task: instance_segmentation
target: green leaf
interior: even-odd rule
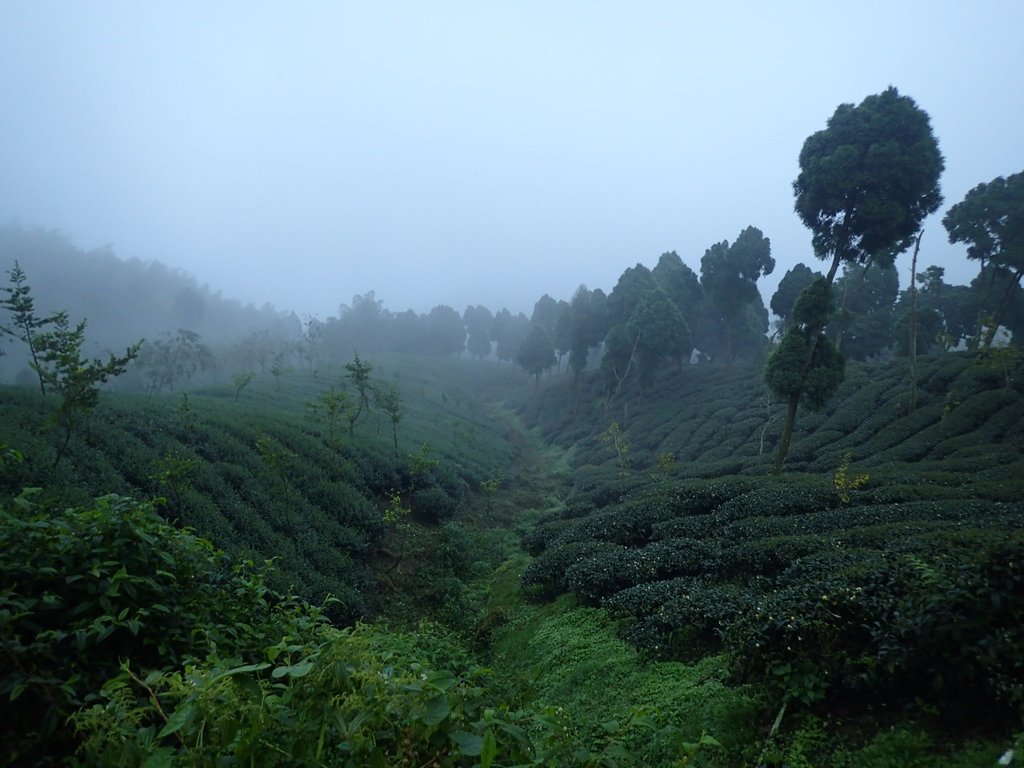
[[[455,676],[448,672],[444,671],[431,673],[426,680],[427,685],[442,691],[447,691],[456,684],[458,680]]]
[[[272,678],[277,679],[286,676],[294,678],[298,678],[306,676],[314,668],[314,663],[310,661],[292,665],[282,665],[275,668],[272,673]]]
[[[172,768],[174,760],[174,750],[166,747],[163,747],[158,749],[146,758],[142,764],[142,768]]]
[[[265,670],[272,665],[268,662],[257,663],[245,665],[233,668],[217,675],[210,681],[232,676]]]
[[[484,739],[479,735],[464,731],[455,731],[450,734],[451,741],[457,744],[462,755],[469,756],[477,756],[482,754],[484,743]]]
[[[426,702],[423,721],[426,725],[433,726],[440,724],[450,713],[451,709],[447,697],[443,695],[439,695]]]
[[[699,742],[700,745],[722,747],[721,743],[713,737],[707,734],[703,734]]]
[[[488,729],[485,733],[482,748],[480,755],[481,761],[481,768],[490,768],[491,765],[498,752],[496,740],[492,731]]]
[[[615,720],[612,720],[601,723],[601,728],[606,732],[610,734],[615,733],[619,731],[621,726],[619,722]]]
[[[191,706],[186,705],[173,712],[165,725],[158,734],[156,738],[161,739],[177,732],[189,722],[193,716],[194,710]]]
[[[314,667],[314,663],[310,661],[291,666],[288,673],[289,677],[298,678],[303,677],[310,673]]]

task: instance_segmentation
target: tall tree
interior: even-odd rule
[[[640,263],[624,270],[608,297],[606,301],[609,329],[619,325],[624,325],[629,319],[633,311],[645,293],[656,288],[657,284],[650,270]]]
[[[995,273],[1004,272],[1010,277],[991,316],[984,339],[984,348],[989,347],[1002,320],[1015,288],[1019,286],[1024,272],[1024,171],[1004,178],[999,176],[988,183],[979,184],[967,193],[964,199],[952,207],[942,219],[951,243],[960,242],[968,243],[968,257],[980,261],[983,272],[987,264],[995,268]]]
[[[590,350],[600,344],[607,332],[606,297],[600,289],[590,291],[582,284],[575,293],[564,317],[568,318],[569,332],[569,367],[572,371],[574,384],[578,383],[579,377],[586,368]]]
[[[536,324],[531,324],[529,332],[521,344],[516,357],[517,364],[525,370],[535,376],[535,392],[539,384],[539,379],[542,373],[556,364],[556,360],[553,343],[544,328]]]
[[[626,326],[630,336],[639,339],[636,349],[639,375],[641,386],[645,388],[650,385],[659,366],[666,359],[675,361],[678,366],[688,357],[693,347],[690,330],[681,312],[665,291],[660,288],[646,293],[637,305]]]
[[[616,393],[633,367],[639,342],[641,328],[629,328],[628,324],[636,308],[647,293],[656,289],[657,284],[650,270],[640,263],[623,271],[607,299],[607,331],[604,341],[601,369],[605,373],[610,389],[613,385]]]
[[[467,307],[463,314],[463,319],[467,334],[466,347],[471,356],[479,360],[489,356],[492,350],[492,342],[490,338],[491,327],[495,321],[491,311],[482,305]]]
[[[180,382],[186,382],[198,372],[212,367],[214,363],[214,354],[202,341],[198,333],[185,329],[179,329],[175,335],[146,344],[141,351],[137,364],[144,371],[143,377],[150,392],[160,393],[165,387],[172,390]]]
[[[883,268],[872,262],[862,266],[856,265],[845,265],[842,276],[835,281],[835,289],[840,306],[827,327],[826,333],[832,337],[836,346],[850,359],[863,360],[880,353],[896,344],[894,327],[895,317],[895,304],[899,295],[899,282],[898,273],[894,266]]]
[[[508,309],[504,308],[496,313],[491,332],[491,339],[496,342],[496,351],[499,361],[513,361],[516,357],[520,347],[527,336],[530,332],[531,326],[529,319],[522,313],[513,316]]]
[[[733,362],[735,351],[734,338],[738,320],[744,314],[746,306],[760,299],[756,280],[773,272],[775,262],[771,255],[770,242],[757,227],[750,226],[743,230],[732,245],[725,241],[716,244],[707,250],[701,261],[701,285],[722,326],[724,340],[722,357],[728,365]]]
[[[663,289],[677,306],[688,322],[704,299],[704,292],[697,275],[689,266],[685,264],[675,251],[662,253],[657,264],[652,271],[652,275],[659,287]]]
[[[865,98],[860,105],[841,104],[822,130],[809,136],[799,155],[800,172],[794,183],[796,213],[811,231],[813,249],[818,257],[831,262],[824,282],[830,288],[841,262],[864,264],[870,260],[882,267],[891,266],[897,256],[912,244],[924,218],[937,209],[942,200],[938,181],[945,164],[930,125],[929,115],[891,86],[885,92]],[[815,370],[816,352],[828,314],[811,315],[812,322],[823,321],[819,328],[808,328],[802,333],[805,348],[801,365],[792,371],[794,381],[805,382]],[[789,388],[785,435],[792,434],[802,385]],[[798,342],[790,342],[785,359],[769,360],[769,367],[794,366],[801,359],[791,351]],[[781,440],[773,469],[779,473],[788,451],[788,440]],[[774,355],[782,353],[781,343]]]
[[[915,276],[920,284],[917,294],[917,314],[916,353],[922,354],[947,351],[970,339],[976,330],[975,323],[978,313],[978,293],[972,287],[960,285],[949,285],[944,282],[944,269],[933,265]],[[897,354],[909,355],[910,293],[904,290],[895,308],[896,323]]]
[[[807,137],[799,156],[800,173],[794,183],[796,213],[811,232],[815,255],[831,262],[826,278],[831,284],[842,261],[863,263],[870,259],[886,267],[912,244],[924,218],[938,209],[942,199],[938,181],[945,165],[927,115],[910,97],[901,96],[893,86],[882,93],[865,98],[860,105],[841,104],[827,123],[826,128]]]
[[[423,341],[425,350],[429,353],[444,357],[454,357],[460,354],[465,347],[466,333],[462,318],[457,311],[446,305],[438,305],[433,308],[427,316],[423,325],[425,337]]]
[[[844,358],[822,331],[835,310],[832,287],[824,277],[819,277],[801,293],[793,309],[793,323],[785,332],[780,343],[767,362],[765,373],[765,381],[774,394],[787,401],[787,414],[773,468],[776,474],[780,471],[790,444],[798,407],[801,402],[813,410],[821,409],[843,381],[845,364]],[[808,349],[812,358],[807,361]]]
[[[559,348],[558,341],[565,341],[565,323],[561,320],[569,306],[565,301],[556,301],[546,293],[535,303],[530,323],[541,326],[556,348],[556,353]],[[563,336],[559,336],[559,322],[562,322]],[[559,355],[557,361],[559,368],[561,364],[561,355]],[[562,346],[563,352],[568,351],[567,347]]]
[[[782,330],[784,330],[792,323],[792,311],[801,292],[821,275],[802,263],[799,263],[785,273],[770,301],[770,309],[780,318]]]

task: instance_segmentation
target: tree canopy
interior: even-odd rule
[[[799,156],[800,173],[794,183],[796,213],[811,231],[814,251],[819,258],[833,260],[827,278],[831,282],[841,261],[864,262],[870,258],[887,265],[910,246],[925,217],[936,210],[943,201],[938,182],[945,165],[926,112],[892,86],[880,94],[869,96],[858,105],[841,104],[827,122],[827,127],[807,137]]]
[[[1005,178],[997,177],[990,182],[980,184],[969,191],[963,200],[952,207],[942,219],[951,243],[963,242],[968,244],[968,257],[980,261],[983,272],[987,265],[994,267],[993,282],[1000,271],[1005,271],[1010,278],[1003,289],[1000,298],[992,310],[985,339],[985,347],[989,346],[998,327],[1004,318],[1009,303],[1024,274],[1024,171]]]
[[[659,365],[666,359],[674,360],[679,366],[692,350],[693,346],[690,330],[680,310],[664,290],[656,289],[645,294],[638,303],[626,326],[630,337],[640,340],[636,345],[641,386],[646,386],[651,383]]]
[[[791,322],[793,308],[800,293],[820,275],[804,264],[799,263],[785,273],[770,301],[771,310],[781,319],[783,328]]]
[[[535,388],[539,381],[541,374],[557,362],[553,343],[544,328],[535,323],[530,326],[529,332],[521,344],[516,357],[516,363],[535,377]]]
[[[741,232],[733,244],[723,241],[710,247],[701,260],[701,283],[709,303],[717,315],[723,329],[724,341],[722,356],[727,363],[731,363],[735,355],[734,339],[737,321],[744,313],[749,305],[761,301],[756,281],[761,277],[768,275],[774,270],[775,262],[771,255],[770,242],[757,227],[749,226]]]

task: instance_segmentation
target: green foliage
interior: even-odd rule
[[[388,417],[392,427],[392,434],[395,453],[397,457],[398,451],[397,427],[402,418],[402,405],[401,394],[395,386],[389,384],[375,388],[375,398],[378,408],[384,412]]]
[[[630,316],[626,328],[632,337],[640,340],[635,349],[638,356],[640,384],[644,389],[652,383],[656,372],[663,361],[669,359],[679,365],[688,358],[693,348],[692,335],[682,313],[665,290],[658,288],[643,295]]]
[[[186,514],[184,502],[184,495],[186,491],[194,481],[200,468],[200,461],[193,456],[184,456],[168,453],[161,459],[151,477],[159,489],[170,497],[162,499],[163,503],[169,506],[170,514],[183,521]]]
[[[851,491],[856,490],[864,485],[869,481],[870,477],[867,473],[856,475],[852,477],[849,474],[849,467],[852,457],[852,452],[847,452],[844,456],[839,466],[833,476],[833,483],[840,500],[845,504],[849,504],[851,500]]]
[[[98,406],[100,385],[125,372],[130,362],[136,358],[142,345],[141,341],[130,346],[122,357],[110,353],[106,361],[96,359],[88,360],[82,357],[82,347],[85,342],[86,321],[79,322],[74,329],[70,328],[67,314],[61,311],[52,320],[53,329],[35,334],[36,355],[38,360],[36,369],[41,379],[51,390],[60,394],[62,400],[52,419],[64,433],[53,464],[55,469],[66,452],[72,436],[79,428],[82,418],[86,417]]]
[[[814,251],[820,258],[862,262],[871,258],[890,265],[895,255],[909,248],[924,218],[937,209],[942,200],[938,182],[945,165],[926,112],[891,86],[880,94],[869,96],[859,105],[841,104],[829,120],[826,128],[808,137],[799,153],[800,173],[794,184],[796,211],[805,225],[812,230]]]
[[[786,272],[779,284],[778,288],[771,298],[770,305],[772,311],[782,319],[784,327],[791,321],[796,301],[805,288],[809,286],[819,275],[802,263],[798,264]]]
[[[353,432],[355,425],[365,408],[369,408],[369,394],[371,390],[370,373],[374,370],[372,366],[360,360],[358,352],[354,352],[353,361],[345,364],[346,376],[356,389],[357,396],[354,410],[349,411],[349,434]]]
[[[196,332],[184,329],[178,329],[177,333],[167,339],[159,339],[145,345],[139,355],[138,366],[142,369],[147,388],[150,392],[159,393],[165,389],[172,390],[180,383],[188,382],[194,375],[213,366],[213,353],[201,340],[201,336]]]
[[[40,365],[38,335],[43,329],[55,323],[59,315],[40,317],[35,314],[35,301],[25,273],[16,259],[12,269],[8,271],[10,286],[0,288],[0,293],[6,294],[6,298],[0,299],[0,306],[8,311],[12,317],[13,328],[0,325],[0,333],[20,339],[28,346],[33,368],[38,377],[41,393],[46,395],[46,383]]]
[[[628,474],[629,470],[629,465],[627,457],[630,449],[629,442],[617,421],[613,421],[605,432],[600,435],[598,439],[603,443],[608,444],[614,449],[619,467],[620,473]]]
[[[205,542],[162,524],[149,507],[116,497],[99,498],[94,506],[53,515],[36,510],[26,494],[1,519],[3,571],[14,579],[3,591],[3,653],[17,662],[3,678],[0,693],[18,701],[18,715],[4,723],[3,742],[8,759],[61,764],[73,759],[89,765],[200,764],[230,760],[255,765],[301,764],[364,765],[390,764],[509,765],[645,765],[653,752],[686,755],[721,748],[707,733],[693,742],[677,728],[636,708],[617,721],[605,720],[599,733],[580,730],[566,710],[553,706],[512,707],[503,699],[487,673],[438,630],[423,625],[414,633],[400,634],[362,626],[340,631],[328,628],[315,610],[270,593],[247,568],[233,568]],[[465,544],[455,541],[453,554],[465,552]]]
[[[764,677],[787,695],[808,702],[830,695],[847,699],[927,695],[942,707],[961,707],[967,699],[1003,716],[1018,709],[1024,693],[1024,676],[1009,648],[1020,642],[1021,626],[1013,617],[1022,596],[1020,566],[1022,540],[1017,535],[1007,544],[992,545],[983,554],[958,565],[935,560],[930,565],[920,557],[882,558],[843,568],[824,560],[816,582],[797,580],[767,596],[757,609],[741,618],[729,632],[730,646],[743,651],[736,655],[742,675]]]
[[[724,684],[727,671],[722,657],[712,657],[692,666],[675,663],[647,663],[617,637],[616,626],[603,611],[591,608],[576,608],[560,603],[554,606],[516,611],[495,634],[495,660],[498,666],[498,682],[522,689],[522,696],[537,702],[559,703],[565,712],[575,714],[569,725],[582,741],[593,743],[619,742],[626,752],[615,750],[615,764],[664,765],[735,765],[753,735],[750,721],[758,706],[747,693]],[[703,732],[716,734],[714,739],[704,739],[704,747],[696,750]]]
[[[991,312],[991,316],[984,324],[989,327],[984,340],[984,348],[990,348],[997,329],[1004,319],[1012,296],[1019,286],[1024,269],[1024,171],[1007,177],[997,177],[990,182],[980,184],[968,192],[963,200],[950,208],[943,220],[950,242],[964,242],[969,244],[967,257],[980,261],[983,273],[987,264],[1006,274],[1006,286],[996,305],[981,310]]]
[[[228,657],[247,656],[287,635],[297,624],[316,620],[315,612],[290,605],[268,591],[249,565],[234,565],[204,541],[165,525],[149,506],[115,496],[101,497],[91,506],[52,512],[36,506],[29,490],[0,512],[0,559],[6,582],[0,594],[0,639],[7,664],[0,682],[0,696],[18,705],[10,711],[2,729],[5,753],[16,761],[66,753],[74,743],[65,719],[92,699],[124,658],[141,670],[165,669],[216,651]]]
[[[828,326],[826,333],[836,339],[838,344],[851,359],[864,360],[884,352],[893,346],[896,335],[894,331],[895,314],[894,308],[899,292],[899,280],[895,266],[880,267],[873,262],[862,267],[846,266],[841,277],[836,282],[835,293],[841,297],[839,311]]]
[[[232,386],[234,390],[234,401],[238,401],[243,390],[246,389],[255,377],[255,372],[248,370],[236,372],[232,376]]]
[[[850,454],[844,455],[839,470],[825,477],[749,482],[683,485],[589,509],[562,521],[548,520],[526,539],[536,556],[523,573],[524,588],[538,596],[570,592],[587,604],[604,606],[628,621],[622,636],[658,658],[696,659],[725,647],[739,679],[755,682],[806,705],[842,701],[847,706],[925,696],[944,712],[962,686],[979,693],[971,702],[1001,719],[1016,709],[1022,687],[1021,668],[1007,654],[1021,628],[1013,617],[1024,594],[1019,588],[1020,534],[1007,534],[1024,528],[1024,507],[967,499],[962,489],[929,491],[917,484],[854,493],[868,478],[849,475]],[[867,506],[872,497],[886,502]]]
[[[516,356],[516,364],[535,377],[535,387],[544,371],[554,366],[557,362],[554,345],[546,330],[540,324],[532,324],[528,333],[519,346]]]
[[[809,342],[804,334],[797,330],[790,330],[784,336],[779,346],[769,358],[765,371],[765,380],[774,393],[781,398],[799,396],[804,404],[812,410],[821,410],[836,392],[844,379],[845,359],[832,342],[822,334],[817,337],[810,365],[806,366]]]
[[[352,408],[351,400],[348,393],[332,388],[328,391],[320,393],[315,400],[308,405],[312,418],[324,421],[327,425],[328,441],[333,444],[336,439],[338,428],[342,418],[348,419]]]
[[[385,533],[381,512],[390,491],[399,488],[408,507],[411,459],[394,455],[393,436],[360,429],[342,445],[327,442],[327,424],[311,425],[305,404],[325,389],[323,379],[344,369],[324,368],[318,376],[296,372],[280,397],[270,376],[252,379],[253,398],[237,403],[219,387],[171,396],[140,397],[106,392],[87,424],[86,439],[72,441],[56,473],[51,471],[55,447],[44,427],[48,401],[22,388],[0,388],[0,441],[18,446],[26,461],[10,464],[0,478],[0,500],[15,495],[26,485],[46,485],[46,501],[57,506],[84,504],[92,497],[111,491],[140,498],[160,495],[167,500],[160,513],[207,536],[237,559],[274,560],[277,568],[266,576],[273,589],[296,592],[318,604],[329,594],[337,599],[325,608],[333,621],[348,623],[381,610],[382,593],[377,576]],[[514,449],[492,415],[486,413],[477,393],[507,377],[509,390],[522,386],[522,378],[510,369],[428,360],[391,360],[382,365],[403,401],[402,427],[414,446],[430,441],[437,466],[416,481],[418,490],[436,489],[420,500],[437,515],[448,517],[473,505],[471,492],[498,467],[508,465]],[[449,426],[454,419],[474,441],[451,445]],[[166,458],[199,461],[194,472],[175,473]],[[260,442],[282,456],[279,468],[267,463],[259,448]],[[428,549],[417,564],[432,569],[434,557]],[[440,400],[439,381],[451,395],[449,407]]]
[[[750,226],[743,230],[732,245],[725,241],[716,244],[707,250],[701,261],[701,283],[717,317],[723,325],[725,341],[721,357],[728,363],[732,363],[734,355],[734,337],[737,331],[736,322],[750,304],[762,304],[756,283],[759,278],[771,274],[775,265],[769,241],[758,228]],[[766,324],[761,330],[762,335],[767,328]]]

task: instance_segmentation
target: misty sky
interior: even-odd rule
[[[695,271],[706,248],[754,224],[770,238],[778,267],[762,285],[766,303],[785,270],[799,260],[814,264],[809,234],[793,212],[792,184],[803,139],[822,128],[837,106],[895,86],[929,113],[946,162],[943,208],[926,225],[920,262],[945,266],[949,282],[967,283],[977,272],[962,246],[948,246],[940,215],[977,183],[1024,170],[1024,2],[681,2],[286,2],[91,2],[68,0],[0,0],[0,222],[62,230],[82,249],[110,244],[121,258],[155,259],[185,270],[228,297],[324,317],[371,289],[393,311],[449,304],[461,312],[469,303],[528,312],[542,292],[568,300],[579,283],[609,291],[624,268],[674,249]],[[909,279],[909,257],[899,261],[901,286]]]

